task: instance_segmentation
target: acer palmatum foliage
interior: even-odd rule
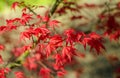
[[[85,54],[81,53],[76,46],[78,44],[83,46],[85,50],[88,45],[90,48],[90,52],[92,53],[99,54],[97,55],[102,54],[105,49],[104,45],[103,44],[103,37],[107,35],[108,35],[110,39],[118,40],[120,35],[119,25],[115,20],[115,16],[113,15],[109,15],[107,19],[107,23],[106,21],[104,25],[107,27],[99,27],[98,25],[98,29],[102,29],[106,31],[102,34],[98,34],[95,32],[91,32],[87,34],[81,31],[77,31],[71,28],[65,30],[62,34],[56,31],[56,27],[60,27],[62,22],[58,20],[54,19],[51,18],[53,12],[57,13],[61,15],[67,13],[66,9],[75,12],[79,12],[80,10],[78,9],[83,8],[87,8],[102,7],[102,5],[96,6],[98,5],[92,4],[86,4],[82,6],[78,5],[73,2],[67,2],[67,0],[64,0],[64,4],[67,5],[54,11],[47,11],[45,15],[41,15],[34,12],[31,8],[26,6],[22,1],[22,3],[18,2],[14,2],[12,6],[12,10],[19,6],[24,5],[24,7],[22,11],[21,17],[17,17],[12,19],[7,19],[6,21],[6,25],[0,26],[0,34],[7,33],[8,31],[10,32],[13,30],[17,30],[22,26],[26,29],[20,33],[19,37],[20,43],[24,42],[25,44],[20,47],[16,47],[12,49],[11,54],[12,52],[15,58],[15,60],[9,63],[5,63],[3,60],[1,54],[0,57],[0,64],[6,64],[5,66],[6,67],[1,68],[0,71],[0,78],[6,78],[7,73],[9,72],[8,69],[11,71],[16,67],[23,67],[30,71],[34,71],[39,78],[54,78],[54,76],[64,77],[64,76],[67,72],[65,68],[67,66],[71,64],[75,63],[75,57],[85,58]],[[29,75],[28,77],[21,71],[17,71],[14,73],[16,78],[29,78]],[[84,18],[87,19],[86,17],[80,15],[76,16],[73,15],[70,19],[73,20]],[[103,15],[105,14],[99,16],[100,20],[105,20],[107,15]],[[0,44],[0,51],[5,49],[5,45]],[[81,72],[82,74],[82,70],[77,69],[77,77]],[[76,7],[71,7],[70,5],[74,5]],[[119,9],[119,5],[118,3],[118,7]],[[29,44],[26,43],[29,42]],[[58,6],[53,6],[56,7]]]

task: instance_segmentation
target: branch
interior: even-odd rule
[[[50,9],[49,17],[51,17],[54,13],[59,5],[62,1],[63,0],[56,0],[51,10]]]

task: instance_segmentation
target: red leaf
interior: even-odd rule
[[[18,71],[13,74],[15,74],[15,78],[26,78],[23,72],[19,71]]]
[[[76,35],[76,41],[80,43],[82,43],[83,38],[86,36],[83,32],[78,32]]]
[[[60,54],[56,54],[55,56],[56,62],[54,63],[58,66],[62,66],[64,64],[63,59],[63,58]]]
[[[67,46],[63,48],[62,51],[62,56],[70,61],[71,61],[72,57],[75,55],[77,55],[75,51],[76,49],[71,46]]]
[[[26,7],[22,9],[22,12],[25,13],[27,9]]]
[[[49,20],[49,16],[44,16],[42,19],[43,22],[48,22]]]
[[[51,78],[50,73],[51,72],[50,69],[46,68],[41,68],[39,73],[39,77],[40,76],[43,78]]]
[[[120,30],[115,31],[113,34],[110,34],[110,40],[119,40],[120,34]]]
[[[32,19],[32,15],[31,14],[23,13],[21,18],[20,21],[21,24],[24,25],[31,19]]]
[[[45,27],[39,27],[35,29],[34,30],[35,34],[38,35],[38,34],[42,35],[46,35],[50,33],[50,31]]]
[[[25,40],[25,38],[31,39],[30,38],[32,35],[33,34],[35,33],[34,29],[32,27],[27,29],[23,32],[21,32],[20,36],[20,40]]]
[[[93,32],[89,34],[90,38],[87,43],[87,44],[91,46],[90,50],[92,50],[93,48],[97,51],[97,55],[98,54],[102,53],[100,51],[100,49],[105,49],[105,48],[102,43],[102,37],[94,32]]]
[[[19,4],[19,2],[14,2],[12,5],[12,9],[14,9],[15,11],[15,9]]]
[[[67,30],[63,33],[67,36],[66,40],[66,44],[67,46],[69,42],[71,46],[73,43],[74,42],[75,42],[76,37],[76,33],[73,29],[69,29]]]
[[[50,40],[49,44],[51,44],[57,47],[58,46],[62,46],[62,41],[63,41],[61,36],[59,35],[54,35],[54,36],[50,38]]]
[[[82,43],[81,41],[82,45],[83,43],[84,49],[86,49],[86,46],[88,42],[90,39],[91,38],[85,38],[87,37],[83,38]]]
[[[0,50],[4,50],[5,47],[4,46],[0,44]]]
[[[96,32],[93,32],[89,34],[90,38],[99,39],[103,38],[100,36],[101,35],[94,33]]]
[[[18,21],[18,18],[13,19],[7,20],[6,19],[7,25],[7,30],[12,30],[17,28],[16,24],[15,26],[14,23],[16,21]]]
[[[62,76],[63,76],[67,73],[64,69],[64,71],[59,71],[58,70],[57,75],[61,77]]]
[[[20,36],[20,40],[25,40],[25,38],[26,38],[30,39],[31,35],[31,33],[27,32],[22,32]]]
[[[54,28],[56,25],[57,27],[60,22],[57,20],[53,20],[49,22],[49,26],[53,28]]]
[[[47,57],[53,52],[51,51],[55,51],[56,50],[54,46],[50,44],[48,44],[46,48],[46,55]]]
[[[7,29],[7,27],[5,26],[0,26],[0,33],[2,33],[6,31]]]

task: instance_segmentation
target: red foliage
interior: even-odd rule
[[[39,76],[41,76],[43,78],[51,78],[50,73],[51,72],[50,69],[46,68],[41,68],[39,72]]]
[[[12,5],[12,9],[14,9],[15,11],[15,9],[19,4],[19,2],[14,2]]]
[[[13,74],[15,74],[15,78],[27,78],[23,75],[25,74],[21,71],[18,71]]]
[[[83,45],[85,50],[88,44],[90,47],[90,52],[94,52],[97,54],[103,54],[102,49],[105,50],[105,48],[103,44],[104,36],[107,35],[109,36],[110,40],[114,40],[116,41],[119,39],[120,35],[120,26],[118,22],[115,20],[116,16],[119,16],[119,13],[111,14],[108,15],[104,14],[105,13],[99,15],[100,20],[105,20],[105,21],[101,27],[99,28],[104,30],[101,34],[94,32],[92,32],[92,31],[87,34],[82,31],[77,31],[71,28],[72,29],[67,29],[61,34],[55,31],[55,28],[60,26],[59,25],[63,22],[61,20],[61,22],[55,19],[51,19],[50,15],[49,14],[50,11],[47,11],[45,15],[43,16],[39,14],[35,14],[33,10],[32,12],[33,14],[30,13],[25,10],[29,10],[31,11],[32,10],[25,6],[22,10],[22,12],[21,17],[12,19],[6,20],[6,25],[4,25],[0,26],[0,33],[2,34],[3,32],[15,30],[22,26],[26,29],[20,33],[20,39],[22,43],[22,40],[27,41],[27,38],[30,43],[31,44],[26,46],[27,43],[26,43],[20,47],[16,47],[13,49],[12,50],[13,55],[14,53],[15,58],[18,58],[14,62],[16,67],[19,63],[21,67],[22,65],[29,70],[37,72],[39,76],[43,78],[52,78],[52,74],[54,73],[54,74],[59,76],[63,76],[67,73],[65,70],[65,66],[75,63],[74,58],[75,57],[80,57],[84,58],[85,57],[85,53],[82,53],[78,51],[78,48],[76,48],[76,45]],[[80,9],[83,8],[88,8],[101,7],[102,5],[89,4],[85,3],[84,5],[79,5],[74,2],[68,2],[68,0],[64,0],[63,3],[65,6],[59,8],[54,12],[60,14],[64,14],[68,12],[73,12],[80,13]],[[6,69],[5,68],[1,68],[0,71],[0,78],[6,78],[4,74],[8,73]],[[18,78],[26,78],[23,72],[21,71],[22,72],[18,71],[20,72],[15,72],[15,77]],[[77,20],[85,17],[81,15],[75,16],[77,15],[73,15],[73,16],[69,18],[72,20]],[[15,9],[19,4],[19,6],[24,4],[25,5],[24,3],[15,2],[12,6],[12,9]],[[77,70],[77,75],[80,75],[82,72],[81,68],[80,70]],[[0,64],[4,62],[1,55],[0,56]],[[3,45],[0,45],[0,50],[4,50],[5,49]],[[118,60],[118,58],[112,57],[109,58],[112,60]],[[26,51],[30,53],[27,56],[25,53]],[[117,7],[119,8],[120,3],[118,3]],[[118,71],[115,73],[119,73],[119,69],[115,71]],[[30,21],[36,20],[37,18],[37,21],[32,22]],[[21,60],[20,58],[19,60],[19,57],[23,59]],[[39,73],[38,72],[38,70],[40,70]]]

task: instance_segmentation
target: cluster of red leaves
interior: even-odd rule
[[[102,27],[100,23],[100,28],[103,28],[101,29],[106,31],[104,31],[104,35],[105,35],[109,36],[110,40],[115,40],[115,41],[119,39],[120,35],[119,34],[120,30],[118,29],[120,29],[120,25],[119,24],[116,20],[116,16],[118,18],[120,17],[120,13],[119,11],[120,7],[120,3],[119,1],[116,5],[115,3],[115,8],[113,8],[109,7],[111,11],[110,10],[108,14],[108,11],[106,11],[102,13],[99,15],[99,19],[103,21],[104,22],[100,22],[102,23]],[[56,13],[60,14],[63,15],[61,14],[66,14],[68,11],[69,9],[71,12],[75,12],[79,13],[77,16],[73,14],[72,15],[70,18],[72,21],[75,20],[79,19],[79,20],[83,18],[86,19],[87,19],[85,16],[81,15],[81,9],[86,8],[92,9],[95,8],[102,8],[106,6],[105,4],[99,4],[101,5],[95,4],[90,4],[86,3],[82,5],[77,4],[74,2],[73,2],[66,1],[62,3],[65,4],[60,8],[57,9]],[[117,9],[118,11],[112,13],[112,10],[116,10]],[[107,5],[109,6],[113,5],[111,4]],[[84,24],[79,24],[80,26]]]
[[[4,68],[0,69],[0,78],[6,78],[6,74],[10,72],[10,69],[8,68]]]
[[[63,76],[66,72],[64,69],[65,66],[73,61],[74,56],[81,57],[81,56],[84,57],[84,54],[80,53],[75,46],[78,44],[85,46],[84,47],[85,50],[87,45],[91,46],[90,47],[90,51],[93,52],[95,52],[97,54],[102,54],[101,48],[102,49],[106,50],[102,43],[103,41],[103,40],[102,36],[94,32],[88,33],[90,34],[85,34],[85,33],[80,31],[78,32],[72,29],[66,29],[62,36],[61,34],[60,34],[55,31],[55,28],[58,27],[60,22],[57,20],[50,19],[49,15],[42,16],[38,14],[39,15],[34,15],[30,13],[28,13],[25,11],[30,9],[25,8],[22,10],[23,12],[20,18],[16,18],[8,20],[6,20],[6,25],[2,26],[0,26],[0,33],[2,33],[6,31],[10,31],[14,29],[17,30],[18,27],[23,26],[25,27],[25,29],[20,35],[20,40],[23,41],[28,41],[25,39],[28,39],[29,40],[31,45],[24,46],[19,48],[14,48],[12,52],[16,57],[20,57],[21,55],[25,53],[25,51],[29,51],[30,54],[26,57],[23,63],[23,66],[27,68],[29,70],[36,70],[40,69],[39,73],[37,74],[43,78],[50,78],[53,71],[55,71],[56,72],[58,76]],[[106,23],[104,28],[106,29],[106,34],[110,34],[110,38],[116,40],[117,40],[120,35],[120,30],[118,30],[119,26],[119,24],[115,21],[115,17],[113,16],[109,16]],[[66,9],[71,11],[78,12],[79,12],[79,9],[77,8],[81,8],[83,7],[79,6],[72,2],[66,2],[66,0],[64,2],[65,6],[61,8],[60,8],[55,12],[58,12],[60,14],[66,13]],[[15,74],[16,78],[25,78],[23,72],[15,72]],[[5,70],[1,69],[0,72],[1,78],[5,78]],[[20,3],[17,2],[13,3],[12,8],[15,9],[19,4]],[[85,4],[85,7],[96,7],[96,5],[89,4]],[[82,16],[74,16],[70,19],[78,19],[82,18]],[[46,66],[41,65],[41,67],[39,67],[40,62],[44,62],[45,61]],[[3,50],[4,48],[1,44],[0,46],[0,50]],[[0,55],[0,63],[2,63],[2,58]],[[38,20],[32,23],[30,22],[33,20],[35,20],[36,19]],[[111,34],[112,31],[116,32],[113,34]],[[75,7],[72,7],[72,5],[75,5]],[[50,63],[48,62],[52,62],[52,64],[48,64]],[[49,67],[52,67],[52,69],[50,68]]]
[[[62,14],[63,14],[67,13],[67,9],[68,10],[75,12],[80,12],[80,9],[85,8],[100,8],[105,6],[102,4],[103,5],[93,4],[86,3],[82,5],[78,4],[77,3],[73,1],[74,2],[64,1],[63,3],[64,5],[56,11],[57,13],[61,15]]]
[[[61,15],[67,13],[66,10],[74,11],[75,12],[79,12],[79,9],[77,8],[81,8],[81,7],[73,2],[64,2],[64,6],[58,9],[56,12],[57,13]],[[72,7],[73,6],[75,7]]]
[[[23,65],[24,66],[28,69],[31,70],[37,70],[39,62],[39,61],[43,61],[49,58],[50,57],[52,57],[53,60],[55,60],[52,65],[53,65],[54,69],[55,70],[56,70],[59,76],[63,75],[66,73],[64,69],[64,66],[70,62],[71,62],[73,57],[76,56],[81,56],[81,54],[80,53],[76,53],[78,52],[76,48],[75,47],[76,43],[80,43],[81,44],[86,48],[86,45],[89,45],[91,48],[91,52],[93,48],[94,49],[96,50],[97,54],[99,54],[101,53],[100,49],[105,49],[102,43],[101,44],[102,38],[102,37],[94,32],[90,33],[91,34],[86,34],[82,32],[76,32],[75,30],[71,29],[66,30],[63,34],[64,34],[63,36],[58,33],[59,34],[53,34],[52,31],[54,31],[55,27],[60,23],[58,20],[52,20],[45,16],[36,15],[36,18],[31,14],[24,12],[23,12],[21,17],[20,18],[10,19],[11,20],[6,20],[7,24],[6,26],[1,26],[0,29],[1,30],[0,32],[11,31],[9,30],[17,29],[17,27],[24,26],[26,29],[22,32],[21,32],[20,36],[20,40],[22,41],[26,41],[26,39],[29,39],[31,42],[32,46],[24,46],[21,48],[16,48],[12,51],[16,57],[18,57],[22,54],[27,50],[29,50],[30,54],[28,57],[26,57],[24,62]],[[48,69],[41,68],[40,70],[40,74],[42,77],[43,78],[49,78],[50,73],[51,69],[48,70]],[[22,73],[18,72],[16,73],[15,73],[17,77],[18,78],[20,77],[24,78],[24,76],[22,77]],[[32,20],[36,20],[34,19],[38,18],[38,21],[34,23],[33,24],[29,23],[31,19]],[[34,43],[36,45],[33,47]]]
[[[73,42],[77,42],[82,44],[86,50],[86,46],[87,44],[91,47],[90,51],[91,50],[94,48],[98,53],[96,54],[100,54],[99,51],[100,53],[100,49],[105,49],[105,48],[101,42],[103,41],[102,38],[103,37],[98,34],[94,32],[89,33],[91,34],[86,34],[82,32],[76,32],[72,29],[68,30],[65,32],[67,36],[66,43],[68,44],[69,42],[72,46]]]
[[[110,15],[105,25],[105,30],[106,30],[104,34],[110,36],[110,39],[113,40],[118,40],[120,36],[119,32],[120,32],[119,28],[120,30],[120,25],[117,21],[116,23],[115,16],[112,15],[111,17]]]
[[[91,53],[93,48],[94,49],[96,50],[96,54],[101,54],[101,49],[105,49],[105,48],[101,42],[102,41],[102,37],[94,32],[93,32],[89,34],[85,34],[82,32],[75,32],[75,30],[71,29],[69,29],[65,31],[63,36],[62,36],[59,34],[52,35],[46,27],[44,28],[40,27],[38,28],[30,28],[30,30],[28,34],[32,34],[29,37],[25,36],[23,37],[30,39],[31,36],[36,36],[39,41],[34,49],[34,56],[27,57],[26,62],[25,60],[24,66],[30,70],[36,70],[38,66],[39,61],[42,61],[52,56],[55,61],[53,63],[54,69],[59,72],[58,73],[59,75],[63,75],[64,73],[64,71],[63,70],[65,65],[72,61],[72,58],[75,56],[81,56],[81,54],[80,53],[76,53],[78,52],[76,48],[74,47],[76,42],[81,44],[86,48],[87,43],[91,48]],[[38,31],[34,31],[35,29],[39,29],[39,33]],[[29,30],[28,28],[27,30]]]
[[[115,40],[115,41],[119,39],[120,35],[119,33],[120,31],[120,25],[118,21],[116,20],[120,18],[119,6],[119,2],[116,7],[112,9],[111,7],[110,10],[112,11],[107,12],[109,11],[101,13],[99,17],[101,21],[104,21],[102,22],[101,22],[100,29],[104,30],[104,35],[107,36],[105,35],[109,36],[110,40]],[[112,12],[115,10],[117,9],[117,11],[116,12]],[[110,14],[107,14],[108,13]]]

